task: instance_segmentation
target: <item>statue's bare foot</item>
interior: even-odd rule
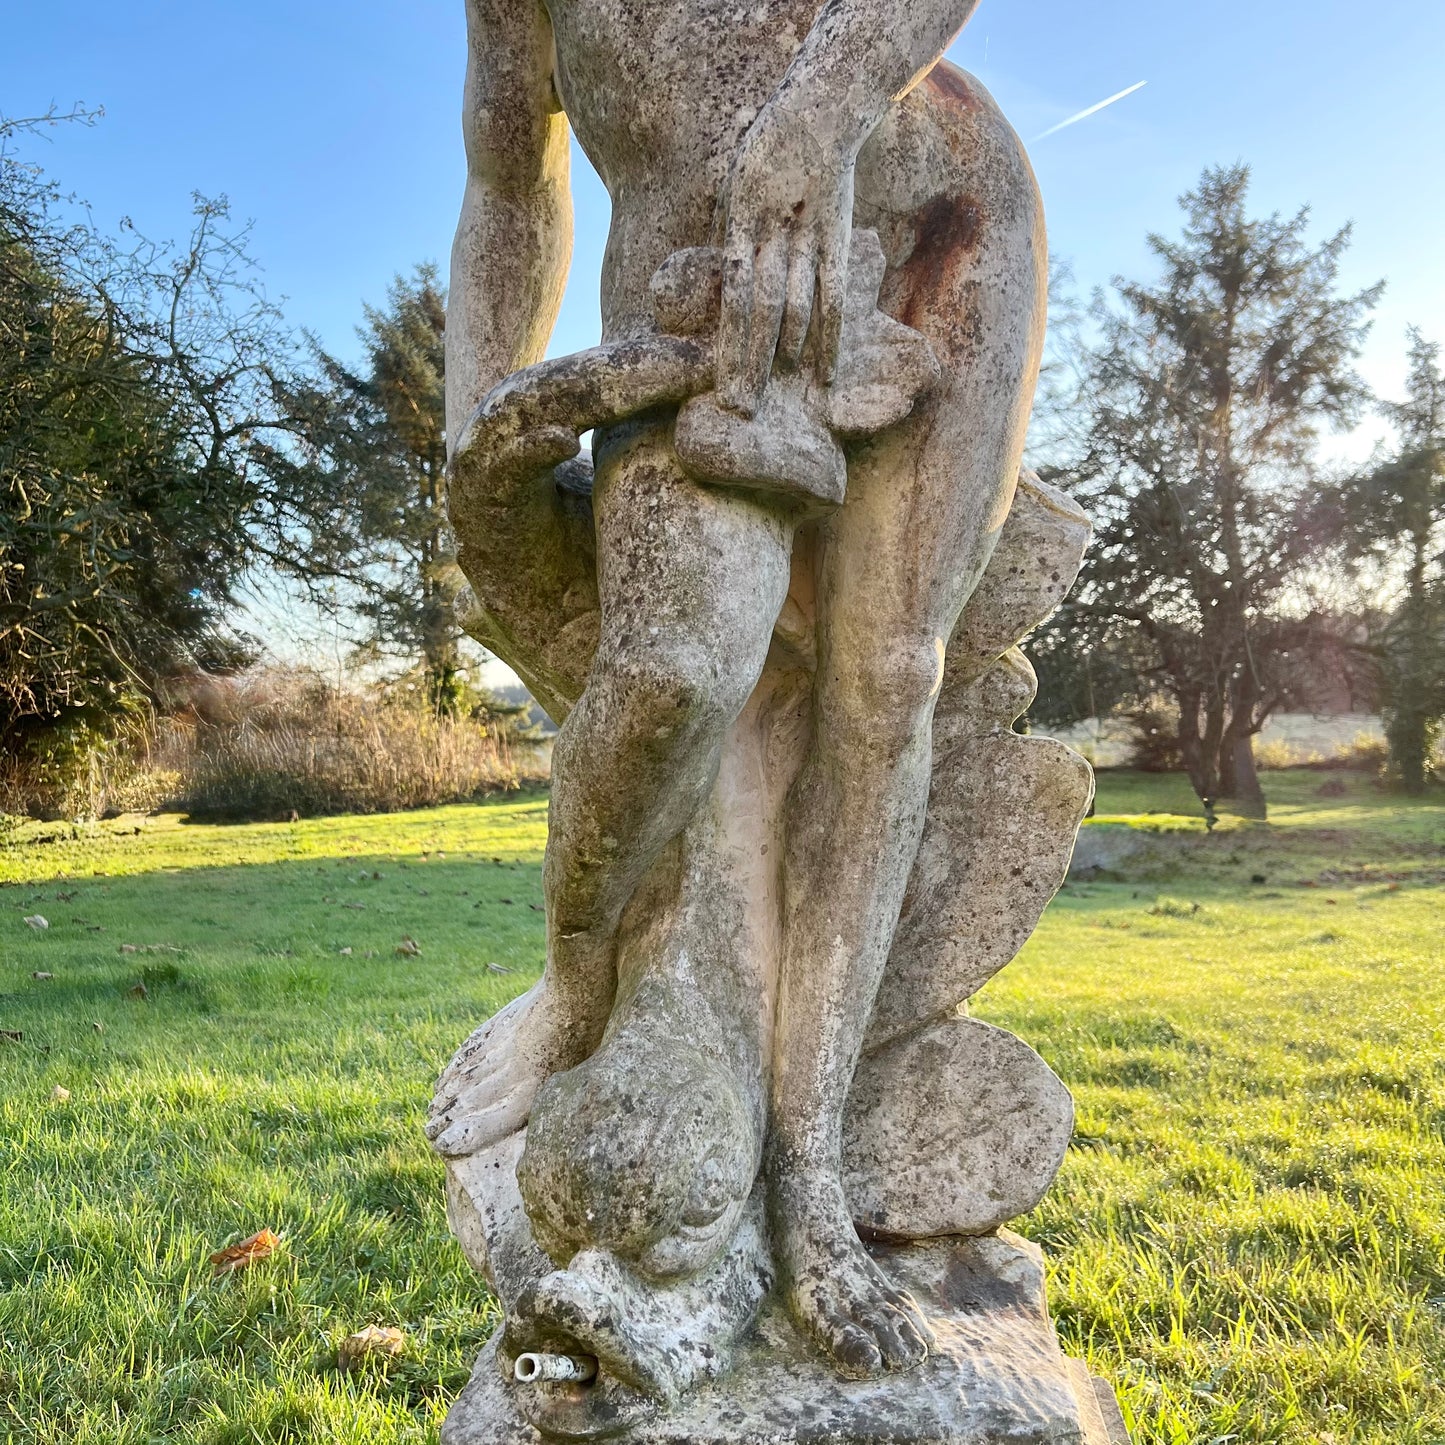
[[[575,1063],[575,1033],[566,1026],[543,981],[539,982],[496,1014],[468,1039],[440,1077],[425,1131],[439,1153],[450,1158],[469,1155],[499,1142],[526,1125],[538,1090],[550,1075]]]
[[[891,1284],[865,1250],[856,1233],[838,1179],[828,1171],[809,1172],[774,1182],[772,1210],[778,1263],[787,1301],[796,1320],[832,1357],[841,1372],[854,1379],[913,1368],[925,1360],[933,1336],[912,1297]]]

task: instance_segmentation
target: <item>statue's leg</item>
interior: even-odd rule
[[[758,681],[789,581],[790,527],[778,513],[757,500],[699,486],[681,473],[664,423],[647,421],[620,425],[598,440],[594,494],[602,631],[588,683],[555,744],[549,839],[543,868],[547,915],[547,964],[543,982],[487,1044],[456,1100],[433,1119],[432,1132],[442,1153],[466,1154],[521,1127],[543,1080],[585,1058],[597,1044],[612,1006],[617,924],[633,892],[664,846],[683,828],[712,783],[723,738]]]
[[[931,721],[950,633],[988,558],[1012,497],[1039,355],[1043,320],[1044,256],[1037,197],[1016,139],[988,100],[951,71],[924,83],[877,140],[881,177],[860,164],[860,212],[870,193],[889,210],[879,228],[893,268],[882,298],[886,309],[930,337],[944,368],[943,384],[907,421],[854,453],[845,503],[825,529],[818,581],[818,662],[813,701],[814,744],[790,799],[784,959],[775,1050],[769,1172],[779,1269],[794,1313],[849,1373],[909,1367],[926,1354],[926,1327],[912,1303],[890,1287],[859,1244],[838,1176],[842,1115],[923,825],[931,767]],[[961,88],[968,100],[945,110]]]

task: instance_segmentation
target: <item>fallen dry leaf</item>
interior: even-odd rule
[[[135,954],[138,950],[135,944],[124,943],[118,946],[118,953],[123,954]]]
[[[281,1244],[280,1238],[268,1228],[264,1228],[245,1240],[211,1254],[208,1259],[214,1268],[214,1276],[220,1276],[248,1266],[273,1254]]]
[[[56,1085],[52,1090],[50,1097],[53,1102],[61,1103],[68,1102],[71,1097],[71,1092],[62,1086]]]
[[[340,956],[352,956],[353,950],[350,946],[340,948],[339,952]]]
[[[363,1356],[376,1355],[391,1358],[397,1357],[405,1351],[406,1337],[400,1328],[369,1325],[345,1338],[340,1344],[337,1351],[338,1365],[342,1370],[352,1370]]]
[[[44,916],[36,914],[24,917],[23,922],[34,930],[47,930],[50,926],[48,921]]]
[[[17,1043],[23,1042],[24,1035],[22,1030],[0,1029],[0,1042]]]
[[[32,979],[41,981],[52,980],[54,976],[53,972],[43,971],[32,971]]]
[[[149,991],[143,982],[138,982],[130,988],[125,991],[124,997],[131,999],[142,1000],[148,999],[149,995]]]
[[[409,936],[404,936],[395,950],[396,956],[411,957],[420,956],[421,950],[416,940]]]

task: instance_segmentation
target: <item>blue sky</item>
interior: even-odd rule
[[[64,185],[87,197],[104,225],[128,215],[152,237],[183,234],[192,190],[230,195],[236,214],[255,221],[253,250],[295,322],[315,328],[331,347],[349,352],[362,299],[379,299],[392,273],[424,258],[445,261],[460,190],[461,0],[261,0],[243,5],[230,0],[0,0],[0,110],[14,117],[79,100],[107,110],[95,129],[63,128],[33,151]],[[1049,214],[1051,245],[1086,287],[1145,266],[1145,231],[1177,227],[1175,200],[1206,164],[1244,159],[1254,165],[1258,209],[1313,207],[1320,233],[1353,219],[1357,230],[1346,278],[1354,286],[1389,280],[1364,368],[1372,384],[1391,391],[1403,376],[1404,326],[1412,320],[1445,341],[1445,84],[1445,5],[1434,0],[1225,0],[1209,5],[1162,0],[984,0],[951,56],[984,79],[1026,140],[1138,80],[1148,85],[1110,108],[1030,146]],[[598,333],[597,276],[607,219],[606,193],[576,157],[577,252],[554,351],[590,344]]]

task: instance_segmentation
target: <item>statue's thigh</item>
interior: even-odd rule
[[[942,365],[941,383],[904,422],[856,450],[850,459],[846,502],[827,529],[822,575],[825,646],[851,639],[856,646],[948,638],[960,610],[978,582],[1012,500],[1042,348],[1047,276],[1043,222],[1036,184],[1016,136],[976,80],[943,64],[889,116],[859,160],[857,223],[876,227],[890,263],[879,304],[929,338]]]
[[[672,448],[669,423],[644,421],[616,426],[597,438],[594,504],[604,647],[664,645],[686,635],[702,646],[723,651],[732,639],[749,654],[764,649],[788,586],[791,526],[766,503],[720,489],[701,486],[683,473]]]

